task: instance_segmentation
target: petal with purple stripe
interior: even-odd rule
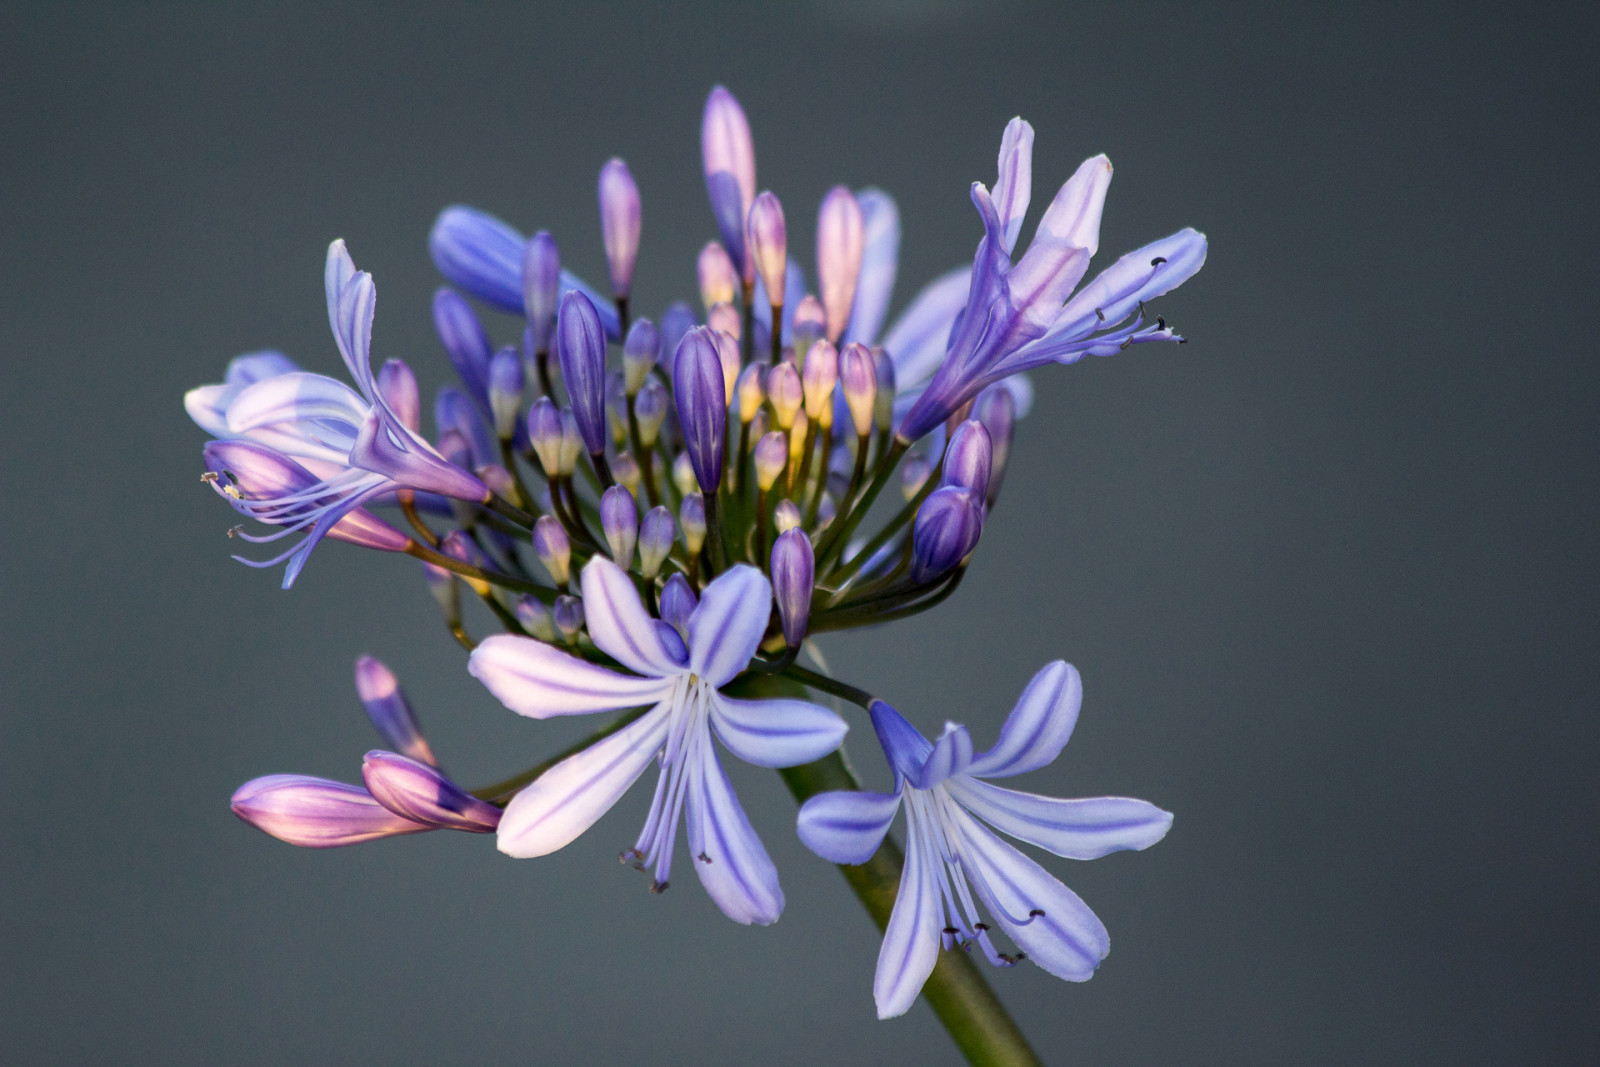
[[[658,678],[631,677],[592,664],[531,638],[500,634],[485,639],[469,657],[468,670],[511,710],[533,718],[579,714],[644,706],[664,698],[673,685]]]

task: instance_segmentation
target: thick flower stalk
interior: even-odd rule
[[[702,112],[700,147],[713,232],[693,266],[700,307],[676,300],[652,316],[631,305],[643,225],[639,182],[621,157],[602,166],[596,186],[609,295],[563,268],[556,227],[526,231],[472,206],[445,207],[427,239],[445,284],[433,297],[432,318],[445,362],[460,381],[436,394],[431,436],[424,436],[418,378],[398,359],[371,369],[375,287],[338,240],[328,250],[324,290],[336,346],[355,386],[303,370],[275,351],[237,357],[220,383],[191,390],[185,407],[208,434],[204,477],[234,509],[270,528],[229,532],[255,542],[299,535],[280,561],[288,588],[323,538],[412,556],[472,674],[510,709],[529,718],[609,714],[591,737],[484,788],[466,792],[443,774],[386,667],[363,660],[357,686],[389,748],[367,755],[360,785],[281,775],[248,782],[234,797],[240,817],[285,840],[318,848],[442,828],[495,833],[502,852],[528,858],[559,850],[590,827],[654,763],[657,783],[645,826],[623,857],[667,887],[682,826],[697,877],[724,913],[740,923],[770,924],[784,909],[778,873],[723,773],[719,749],[781,773],[802,802],[801,836],[836,863],[886,934],[877,991],[880,1014],[899,1014],[922,992],[973,1062],[1036,1062],[963,947],[1005,964],[989,922],[1054,974],[1085,979],[1105,953],[1104,930],[1076,897],[986,828],[1074,856],[1153,843],[1171,818],[1138,800],[1056,801],[1001,790],[980,780],[1046,764],[1064,744],[1076,711],[1076,675],[1062,663],[1040,672],[990,753],[974,757],[964,728],[952,727],[933,744],[873,695],[799,663],[819,635],[898,620],[933,608],[957,592],[994,516],[1019,421],[1032,399],[1026,370],[1180,337],[1146,306],[1203,265],[1205,237],[1187,228],[1122,258],[1084,285],[1112,169],[1093,156],[1061,187],[1018,254],[1032,184],[1032,127],[1016,118],[1003,133],[996,183],[969,189],[982,226],[973,263],[935,278],[890,321],[902,231],[894,199],[881,189],[833,186],[811,211],[757,184],[755,141],[742,106],[719,85]],[[864,794],[838,752],[847,723],[807,694],[848,701],[868,712],[896,777],[894,794]],[[901,805],[908,811],[905,865],[886,828]],[[891,482],[902,488],[899,507],[874,507]]]

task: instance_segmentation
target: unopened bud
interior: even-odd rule
[[[763,491],[770,491],[777,479],[782,473],[788,461],[788,436],[779,430],[763,435],[757,442],[754,449],[754,463],[758,487]]]
[[[575,471],[578,458],[584,451],[584,441],[580,431],[578,422],[570,409],[561,409],[562,439],[559,456],[559,474],[564,477],[571,476]]]
[[[892,428],[896,390],[896,378],[894,364],[884,349],[879,347],[873,349],[876,380],[876,396],[874,410],[874,421],[877,429],[881,432],[886,432]]]
[[[527,420],[527,433],[530,443],[547,477],[554,478],[559,474],[561,462],[562,432],[562,422],[560,412],[549,397],[541,396],[531,405]]]
[[[488,395],[497,437],[507,441],[513,437],[524,390],[524,365],[520,354],[515,347],[508,346],[498,351],[490,362]]]
[[[639,245],[641,223],[641,211],[639,191],[625,162],[619,158],[613,158],[604,165],[599,173],[598,194],[602,232],[614,296],[626,298],[629,294]]]
[[[621,451],[611,460],[611,471],[616,482],[627,489],[630,494],[637,496],[642,480],[642,473],[638,462],[629,451]]]
[[[675,524],[671,513],[665,506],[656,506],[647,513],[641,523],[637,547],[640,560],[640,574],[647,579],[654,579],[670,552],[675,538]]]
[[[391,748],[414,759],[436,766],[438,762],[420,729],[413,711],[393,672],[382,662],[371,656],[362,656],[355,663],[355,682],[358,695],[374,728]]]
[[[858,437],[868,436],[873,429],[877,388],[877,376],[872,353],[860,343],[849,343],[840,355],[839,377],[845,400],[851,415],[853,427]]]
[[[750,253],[754,260],[755,269],[769,295],[769,302],[780,306],[783,300],[787,259],[786,238],[786,225],[782,206],[775,194],[768,190],[756,196],[749,210],[747,236]]]
[[[682,529],[685,547],[691,559],[699,554],[704,544],[707,528],[703,496],[699,493],[692,492],[685,495],[680,506],[679,521]]]
[[[672,474],[673,483],[680,496],[685,496],[698,490],[698,484],[692,462],[686,452],[681,452],[673,459]]]
[[[809,538],[802,529],[794,528],[781,533],[774,544],[770,559],[773,593],[778,608],[786,645],[797,648],[805,637],[811,601],[815,572],[813,549]]]
[[[698,280],[703,306],[708,312],[717,304],[731,304],[739,288],[739,275],[721,242],[711,241],[703,248],[698,259]]]
[[[838,351],[832,343],[825,340],[815,343],[806,355],[802,373],[805,414],[813,421],[819,420],[825,407],[831,407],[839,370]]]
[[[546,231],[541,230],[533,235],[527,244],[522,263],[522,283],[525,314],[532,334],[533,349],[537,353],[551,351],[555,320],[558,307],[560,275],[560,259],[558,247],[553,237]]]
[[[623,370],[626,395],[632,397],[639,393],[659,357],[659,334],[653,323],[647,318],[639,318],[630,327],[623,348]]]
[[[568,535],[558,519],[551,515],[540,516],[535,523],[532,535],[532,543],[536,554],[556,586],[565,587],[569,582],[571,550]]]
[[[988,432],[981,422],[973,419],[961,423],[952,435],[946,450],[941,476],[941,486],[958,486],[972,491],[976,499],[986,499],[991,473],[991,441]]]
[[[652,378],[646,381],[635,400],[635,417],[639,430],[641,444],[646,448],[653,447],[657,439],[668,409],[669,399],[666,389],[659,381]]]
[[[973,551],[981,534],[983,515],[970,490],[955,486],[948,486],[934,491],[919,508],[913,524],[911,578],[918,583],[923,582],[947,572]]]
[[[765,384],[766,364],[757,362],[745,367],[737,379],[734,392],[738,406],[738,414],[741,422],[749,424],[765,402]]]
[[[826,316],[826,337],[836,343],[849,320],[864,249],[864,219],[856,198],[847,187],[841,185],[830,190],[819,209],[817,235],[817,269],[822,300]]]
[[[535,597],[529,595],[520,598],[514,607],[514,614],[522,628],[537,639],[549,642],[557,640],[559,635],[555,626],[551,609]]]
[[[707,327],[725,333],[736,341],[740,340],[742,333],[742,326],[740,314],[737,308],[731,303],[719,303],[710,309],[707,316]]]
[[[815,295],[807,294],[793,312],[793,345],[796,356],[796,364],[800,363],[812,345],[826,335],[826,316],[821,302]]]
[[[585,616],[582,602],[577,596],[563,595],[556,598],[552,613],[554,624],[562,639],[569,645],[575,644],[579,633],[584,624]]]
[[[782,533],[800,527],[802,520],[802,515],[798,506],[792,500],[784,499],[778,503],[774,511],[774,524],[778,531]]]
[[[636,502],[632,493],[621,485],[613,485],[602,494],[600,506],[601,525],[613,560],[625,570],[630,569],[638,532],[638,518]]]
[[[902,465],[901,474],[901,490],[903,498],[908,502],[918,494],[931,474],[931,466],[927,459],[919,455],[907,458]]]
[[[996,383],[980,395],[974,408],[974,417],[983,424],[989,435],[991,443],[991,468],[987,484],[986,499],[991,505],[998,495],[1003,479],[1015,431],[1016,411],[1015,399],[1003,383]]]
[[[794,425],[795,419],[804,402],[804,388],[799,374],[792,364],[783,361],[772,368],[767,374],[767,389],[778,428],[787,431]]]

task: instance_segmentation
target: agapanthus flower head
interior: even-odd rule
[[[898,808],[907,810],[906,858],[896,903],[880,951],[874,989],[880,1019],[907,1011],[936,963],[940,949],[976,944],[993,964],[1010,965],[1022,958],[999,953],[990,935],[996,925],[1035,963],[1059,977],[1074,981],[1088,980],[1110,949],[1105,927],[1082,900],[1038,864],[995,835],[994,830],[1067,858],[1092,859],[1120,849],[1145,849],[1165,836],[1173,816],[1145,801],[1119,797],[1062,800],[998,787],[983,780],[1024,773],[1051,764],[1069,740],[1082,703],[1081,680],[1072,666],[1057,660],[1036,673],[1008,718],[994,747],[977,755],[965,727],[949,722],[936,742],[930,742],[890,706],[879,700],[869,708],[874,726],[896,776],[894,793],[834,792],[819,794],[804,805],[797,820],[800,837],[816,853],[837,863],[863,864],[879,847]]]

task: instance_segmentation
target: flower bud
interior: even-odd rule
[[[642,474],[639,464],[629,451],[620,451],[610,463],[614,479],[631,494],[637,497],[642,478]]]
[[[715,332],[707,328],[697,328],[686,335],[674,358],[674,388],[677,411],[687,450],[702,492],[713,493],[719,490],[723,464],[727,409],[727,390]]]
[[[672,472],[673,483],[680,496],[685,496],[698,490],[698,484],[692,463],[687,452],[679,452],[673,461]]]
[[[896,376],[893,362],[882,347],[873,348],[873,353],[877,386],[875,403],[874,420],[876,427],[880,432],[886,432],[892,428],[896,390]]]
[[[814,581],[814,555],[810,540],[803,530],[794,527],[780,534],[773,547],[770,560],[773,592],[778,609],[786,645],[797,648],[805,637]]]
[[[638,542],[641,575],[647,579],[653,579],[668,556],[675,538],[675,524],[671,513],[665,506],[658,506],[651,509],[642,520]]]
[[[488,561],[476,544],[462,530],[452,530],[443,537],[440,544],[441,553],[462,563],[481,569],[485,569]],[[489,583],[482,579],[458,575],[457,577],[476,593],[481,596],[487,596],[491,590]]]
[[[434,417],[442,442],[444,433],[453,430],[460,434],[468,447],[468,459],[465,463],[452,459],[453,463],[468,469],[498,460],[499,454],[488,427],[477,404],[461,391],[450,386],[440,389],[434,403]]]
[[[492,350],[490,341],[474,310],[464,297],[449,288],[441,288],[435,292],[432,309],[435,329],[459,378],[469,391],[482,402],[487,402],[487,372]]]
[[[427,826],[481,833],[494,832],[502,815],[500,809],[467,793],[448,779],[433,766],[401,754],[383,751],[371,751],[364,758],[362,773],[368,792],[381,804],[399,816]]]
[[[408,365],[399,359],[389,359],[382,366],[377,377],[377,388],[389,408],[403,425],[415,433],[420,433],[421,404],[419,387],[414,373]]]
[[[697,605],[698,601],[686,578],[679,572],[671,576],[664,585],[660,599],[660,618],[675,629],[686,639],[689,619]]]
[[[560,258],[557,243],[547,231],[540,230],[528,241],[522,262],[522,280],[524,311],[531,332],[532,346],[535,353],[547,353],[551,350],[552,338],[558,304],[560,283]]]
[[[753,265],[744,246],[745,225],[755,193],[755,165],[753,143],[748,122],[741,106],[728,90],[719,85],[713,88],[707,100],[703,114],[701,134],[703,166],[708,194],[725,248],[747,285],[753,282]]]
[[[613,560],[625,570],[630,568],[638,532],[638,520],[637,507],[632,492],[620,485],[613,485],[602,494],[600,506],[601,525]]]
[[[798,506],[793,501],[786,498],[780,501],[774,510],[774,524],[780,534],[800,527],[802,520],[802,515]]]
[[[794,422],[789,431],[789,463],[792,471],[791,478],[797,477],[805,452],[807,434],[810,424],[806,413],[803,409],[797,414]]]
[[[834,389],[838,379],[839,361],[838,352],[834,345],[826,341],[818,341],[811,349],[806,357],[802,373],[803,390],[806,415],[813,421],[819,420],[825,408],[831,408]]]
[[[742,330],[740,313],[732,303],[719,303],[710,308],[707,315],[707,326],[714,330],[724,333],[737,342],[741,337]]]
[[[712,332],[712,339],[715,345],[723,376],[725,403],[731,404],[735,396],[735,387],[742,365],[742,358],[737,337],[718,330]]]
[[[598,195],[602,233],[614,295],[623,299],[629,295],[639,244],[641,224],[641,211],[639,191],[625,162],[619,158],[612,158],[601,169],[598,182]]]
[[[768,190],[755,197],[749,211],[747,236],[749,252],[754,261],[754,266],[773,305],[781,305],[785,288],[785,276],[787,259],[785,218],[781,204],[775,194]]]
[[[502,464],[487,464],[476,468],[473,473],[496,495],[507,500],[513,500],[516,496],[515,482],[509,471]]]
[[[983,424],[989,435],[991,443],[991,468],[987,484],[986,500],[991,506],[998,494],[1002,483],[1014,435],[1016,416],[1015,398],[1003,383],[997,383],[980,395],[974,408],[974,417]]]
[[[561,299],[556,328],[556,348],[562,373],[580,435],[590,455],[603,454],[606,443],[605,388],[605,335],[598,315],[588,297],[576,290],[569,290]]]
[[[562,430],[562,439],[559,457],[559,474],[563,477],[570,477],[575,471],[578,458],[584,449],[584,441],[576,418],[570,409],[563,408],[561,412]]]
[[[557,640],[559,635],[555,626],[551,608],[531,595],[526,595],[518,600],[514,608],[514,614],[518,621],[527,632],[537,639],[550,642]]]
[[[696,324],[695,314],[689,304],[683,301],[676,301],[666,308],[660,320],[659,356],[664,371],[670,376],[672,372],[671,360],[684,335]]]
[[[618,448],[624,447],[628,440],[629,433],[627,417],[627,399],[623,374],[619,371],[614,371],[607,375],[606,384],[606,404],[607,422],[612,440]]]
[[[626,394],[631,397],[639,393],[658,359],[659,353],[659,334],[653,323],[648,318],[639,318],[631,325],[623,349],[623,369]]]
[[[767,407],[761,405],[756,411],[750,422],[750,435],[752,439],[758,440],[767,433],[770,428],[770,419]]]
[[[571,550],[568,535],[559,520],[551,515],[543,515],[535,523],[532,534],[532,543],[536,554],[556,586],[565,587],[569,582]]]
[[[530,444],[536,454],[547,477],[552,479],[559,475],[561,464],[562,430],[561,414],[550,397],[540,396],[530,407],[527,420],[527,432]]]
[[[826,337],[836,343],[848,322],[861,266],[864,244],[864,221],[858,202],[849,189],[841,185],[830,190],[819,209],[817,236],[817,268],[822,301],[826,315]]]
[[[740,421],[747,424],[753,420],[765,401],[764,383],[767,365],[759,362],[745,367],[737,379],[734,392],[737,402]]]
[[[321,848],[340,847],[389,836],[427,831],[430,827],[398,815],[377,802],[364,788],[309,776],[284,774],[261,777],[245,783],[232,795],[231,808],[238,817],[274,837],[302,847]]]
[[[833,495],[828,492],[824,492],[819,500],[817,511],[817,530],[825,530],[837,516],[838,506]]]
[[[985,427],[977,419],[961,422],[952,435],[946,449],[941,477],[941,486],[956,486],[971,490],[977,500],[985,500],[991,473],[991,440]]]
[[[983,519],[981,508],[975,502],[971,491],[955,486],[947,486],[934,491],[919,508],[913,524],[911,576],[914,582],[924,582],[947,572],[973,551],[980,537]]]
[[[753,456],[758,487],[764,492],[770,491],[785,468],[788,460],[788,436],[780,431],[773,431],[762,436],[755,445]]]
[[[441,567],[424,562],[422,566],[427,587],[449,623],[454,624],[460,620],[460,602],[459,585],[453,573]]]
[[[669,399],[666,389],[659,381],[652,378],[644,383],[635,401],[635,417],[639,430],[641,443],[646,449],[654,446],[667,412]]]
[[[393,672],[377,658],[365,655],[355,662],[355,683],[358,695],[374,728],[389,746],[412,758],[437,767],[437,761],[419,727],[411,707]]]
[[[767,390],[774,411],[777,428],[787,431],[794,425],[796,414],[801,408],[804,401],[804,388],[799,374],[793,364],[782,362],[771,368],[767,376]]]
[[[840,356],[839,376],[845,401],[849,409],[854,430],[858,437],[868,436],[873,429],[877,388],[876,368],[872,354],[866,347],[858,343],[851,343],[846,345]]]
[[[562,639],[569,644],[574,644],[585,620],[582,602],[577,596],[564,595],[557,597],[552,612],[553,621]]]
[[[925,457],[917,455],[906,459],[902,465],[901,474],[901,490],[903,498],[908,502],[915,498],[931,474],[931,465]]]
[[[524,386],[524,369],[522,359],[517,349],[509,346],[498,351],[492,359],[489,368],[489,401],[494,420],[496,435],[504,441],[513,437],[521,403]]]
[[[700,552],[705,540],[707,529],[703,496],[699,493],[692,492],[685,495],[680,505],[679,522],[682,529],[685,546],[690,558],[697,556]]]
[[[698,282],[703,305],[708,312],[717,304],[731,304],[739,290],[739,273],[720,242],[713,241],[707,243],[701,251],[697,264]]]
[[[807,294],[795,309],[792,317],[793,343],[797,366],[801,363],[805,355],[814,343],[826,336],[826,314],[822,304],[815,295]]]

